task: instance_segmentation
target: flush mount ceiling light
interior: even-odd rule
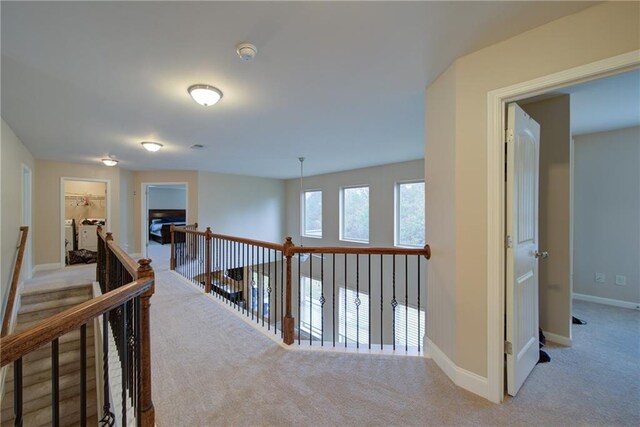
[[[111,158],[103,158],[105,159],[101,159],[102,163],[107,166],[112,167],[117,165],[119,161]]]
[[[147,150],[151,152],[156,152],[160,150],[163,146],[162,144],[156,142],[150,141],[145,141],[141,143],[143,147]]]
[[[210,106],[216,104],[223,96],[222,92],[218,89],[210,85],[202,84],[196,84],[189,87],[188,91],[194,101],[203,106]]]

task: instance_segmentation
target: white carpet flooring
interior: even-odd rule
[[[536,367],[516,398],[509,398],[501,405],[496,405],[454,386],[432,361],[424,358],[290,351],[281,347],[225,310],[196,289],[177,280],[167,268],[168,247],[149,246],[156,271],[156,293],[152,299],[152,352],[153,396],[158,426],[273,426],[368,425],[534,425],[538,426],[573,425],[580,426],[637,425],[640,413],[640,312],[583,302],[574,303],[574,315],[587,321],[587,325],[573,327],[574,347],[547,346],[552,361]],[[91,279],[95,276],[93,265],[46,275],[61,275],[67,283],[72,276]],[[46,278],[39,275],[35,281],[44,282]]]

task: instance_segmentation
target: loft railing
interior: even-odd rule
[[[422,351],[425,330],[426,262],[430,257],[430,247],[411,249],[401,248],[311,247],[294,245],[290,237],[280,244],[212,233],[210,228],[200,232],[192,227],[172,227],[171,268],[204,290],[224,301],[274,334],[280,334],[285,344],[309,345],[316,347],[337,347],[401,351],[408,353]]]
[[[21,426],[25,420],[23,416],[23,359],[31,353],[51,343],[51,425],[60,425],[61,417],[60,364],[59,338],[66,334],[79,330],[81,342],[80,349],[79,424],[85,427],[87,420],[87,325],[102,317],[103,334],[102,357],[102,370],[104,382],[103,411],[100,425],[113,426],[117,422],[119,426],[126,426],[132,419],[138,426],[149,427],[154,426],[155,418],[151,395],[149,301],[154,291],[154,275],[149,259],[141,259],[137,264],[114,243],[110,233],[103,235],[102,230],[98,229],[99,252],[97,274],[101,288],[106,291],[102,295],[43,320],[23,332],[0,338],[0,367],[13,363],[14,376],[13,395],[14,425]],[[109,371],[109,339],[112,335],[115,340],[119,358],[119,369],[122,373],[121,394],[123,413],[118,418],[114,413],[110,396],[115,396],[115,390],[111,387]],[[134,408],[134,418],[129,417],[127,411],[130,406]]]
[[[13,312],[13,307],[14,307],[17,288],[18,283],[21,272],[22,263],[27,242],[29,227],[27,226],[21,226],[20,229],[21,233],[20,242],[17,248],[17,254],[8,295],[8,297],[0,334],[0,338],[7,335],[9,331],[9,326]]]

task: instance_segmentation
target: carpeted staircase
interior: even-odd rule
[[[27,355],[23,360],[23,425],[28,426],[51,425],[52,406],[52,376],[51,343]],[[67,286],[54,288],[50,286],[45,289],[23,291],[15,331],[21,332],[40,321],[92,298],[92,289],[90,285],[83,286]],[[66,426],[79,425],[80,419],[80,329],[60,337],[59,342],[60,425]],[[87,425],[97,425],[97,411],[93,323],[87,324]],[[14,383],[12,363],[7,368],[1,408],[1,427],[14,425],[13,402],[13,391]]]

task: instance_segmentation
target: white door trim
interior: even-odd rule
[[[60,229],[60,266],[61,268],[65,267],[65,246],[64,242],[65,236],[64,222],[65,216],[65,181],[76,181],[99,182],[106,183],[106,189],[107,193],[106,200],[106,212],[105,231],[111,231],[111,198],[112,194],[111,187],[111,179],[99,179],[76,177],[60,177],[60,222],[58,226]]]
[[[146,246],[148,241],[148,228],[146,212],[147,212],[147,200],[146,191],[149,185],[184,185],[186,194],[185,203],[185,220],[188,224],[189,214],[189,182],[141,182],[141,189],[141,244],[140,251],[143,257],[147,257],[148,255]]]
[[[507,103],[542,94],[550,91],[596,79],[640,68],[640,49],[620,55],[569,69],[521,83],[487,92],[487,191],[488,226],[487,247],[487,359],[488,399],[494,402],[502,402],[505,392],[504,369],[505,259],[504,255],[505,223],[504,207],[505,203],[504,167],[505,107]]]

